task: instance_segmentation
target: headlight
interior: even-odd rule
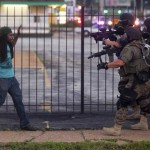
[[[98,21],[98,25],[104,25],[104,21]]]
[[[108,21],[108,25],[112,25],[114,23],[112,21]]]
[[[140,25],[140,23],[139,19],[137,19],[136,18],[135,23],[136,26]]]

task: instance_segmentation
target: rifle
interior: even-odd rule
[[[123,37],[122,36],[119,40],[121,46],[119,47],[115,47],[111,48],[110,46],[105,46],[102,48],[104,49],[99,52],[93,54],[88,57],[88,59],[90,59],[94,57],[99,57],[99,60],[101,64],[102,62],[101,56],[104,55],[108,54],[109,58],[109,61],[112,62],[113,60],[113,54],[115,53],[118,58],[120,55],[120,53],[124,47],[128,44],[128,39]]]
[[[109,58],[109,61],[112,62],[113,60],[113,54],[115,53],[118,58],[120,55],[120,53],[125,46],[127,43],[128,45],[128,39],[124,37],[122,37],[117,41],[119,42],[121,46],[119,47],[115,47],[111,48],[110,46],[106,46],[102,48],[104,49],[99,52],[92,54],[90,54],[92,55],[87,58],[90,59],[94,57],[99,57],[99,61],[101,65],[103,63],[101,57],[103,55],[104,55],[108,54]],[[121,35],[125,34],[124,33],[124,28],[123,28],[119,26],[118,28],[117,26],[115,31],[112,31],[110,28],[109,31],[106,31],[106,29],[100,30],[102,32],[91,33],[90,35],[92,38],[93,36],[97,44],[98,41],[103,41],[104,37],[105,39],[109,38],[112,41],[116,41],[117,39],[115,35],[112,34]]]
[[[114,30],[110,29],[107,31],[106,32],[106,28],[104,28],[100,29],[100,32],[90,33],[90,36],[94,38],[97,44],[98,41],[103,41],[103,39],[108,39],[108,38],[112,41],[116,41],[117,39],[115,35],[123,35],[124,33],[124,29],[121,27],[120,27],[118,28],[116,29],[118,30]]]
[[[103,67],[103,62],[101,56],[107,54],[108,54],[109,58],[109,62],[112,62],[114,57],[113,58],[113,53],[120,53],[123,48],[124,47],[120,47],[116,48],[107,48],[97,53],[95,53],[88,57],[88,59],[90,59],[94,57],[98,57],[99,58],[99,62],[97,66],[101,65],[100,66],[102,65]]]
[[[116,56],[119,56],[121,51],[123,48],[124,47],[119,47],[111,48],[108,46],[102,48],[104,49],[99,52],[93,54],[88,57],[88,59],[94,58],[95,57],[99,57],[99,60],[101,64],[102,62],[101,56],[104,55],[108,54],[110,61],[110,62],[114,60],[111,59],[113,59],[113,55],[115,52]]]

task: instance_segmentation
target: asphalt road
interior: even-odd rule
[[[22,89],[24,101],[27,111],[31,111],[35,112],[39,111],[68,112],[80,112],[81,108],[81,36],[73,33],[61,33],[57,34],[50,38],[36,37],[38,38],[21,38],[19,39],[15,48],[16,51],[24,52],[28,52],[28,57],[31,58],[25,61],[29,61],[29,67],[24,67],[16,68],[15,72],[18,79],[20,83]],[[102,50],[102,43],[100,42],[96,44],[94,40],[90,37],[86,37],[84,41],[84,97],[85,111],[89,112],[96,112],[100,110],[107,110],[114,109],[114,106],[111,104],[115,104],[118,95],[117,86],[119,79],[117,69],[114,70],[110,69],[106,71],[104,70],[97,71],[98,58],[88,59],[91,53],[95,53]],[[33,53],[36,55],[35,59],[35,63],[32,67],[31,62]],[[8,99],[6,102],[6,106],[13,104],[8,95]],[[108,57],[105,55],[102,57],[103,61],[108,61]],[[9,110],[14,110],[13,106],[9,106]],[[42,63],[44,67],[39,67],[39,63]],[[22,60],[26,58],[22,54]],[[5,105],[2,110],[6,111]]]

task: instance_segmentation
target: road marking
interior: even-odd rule
[[[13,62],[13,63],[16,69],[17,68],[32,68],[41,69],[41,70],[45,77],[45,84],[47,88],[50,88],[51,83],[49,78],[48,75],[47,71],[42,62],[36,54],[35,52],[29,51],[31,52],[27,51],[21,51],[15,50],[15,58]]]
[[[51,105],[49,101],[45,101],[44,103],[41,103],[41,109],[43,110],[47,110],[45,111],[51,112],[52,108],[51,110]]]

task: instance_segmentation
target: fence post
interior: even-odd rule
[[[84,113],[84,13],[85,1],[87,0],[82,0],[82,2],[81,7],[82,5],[81,12],[81,113]]]

